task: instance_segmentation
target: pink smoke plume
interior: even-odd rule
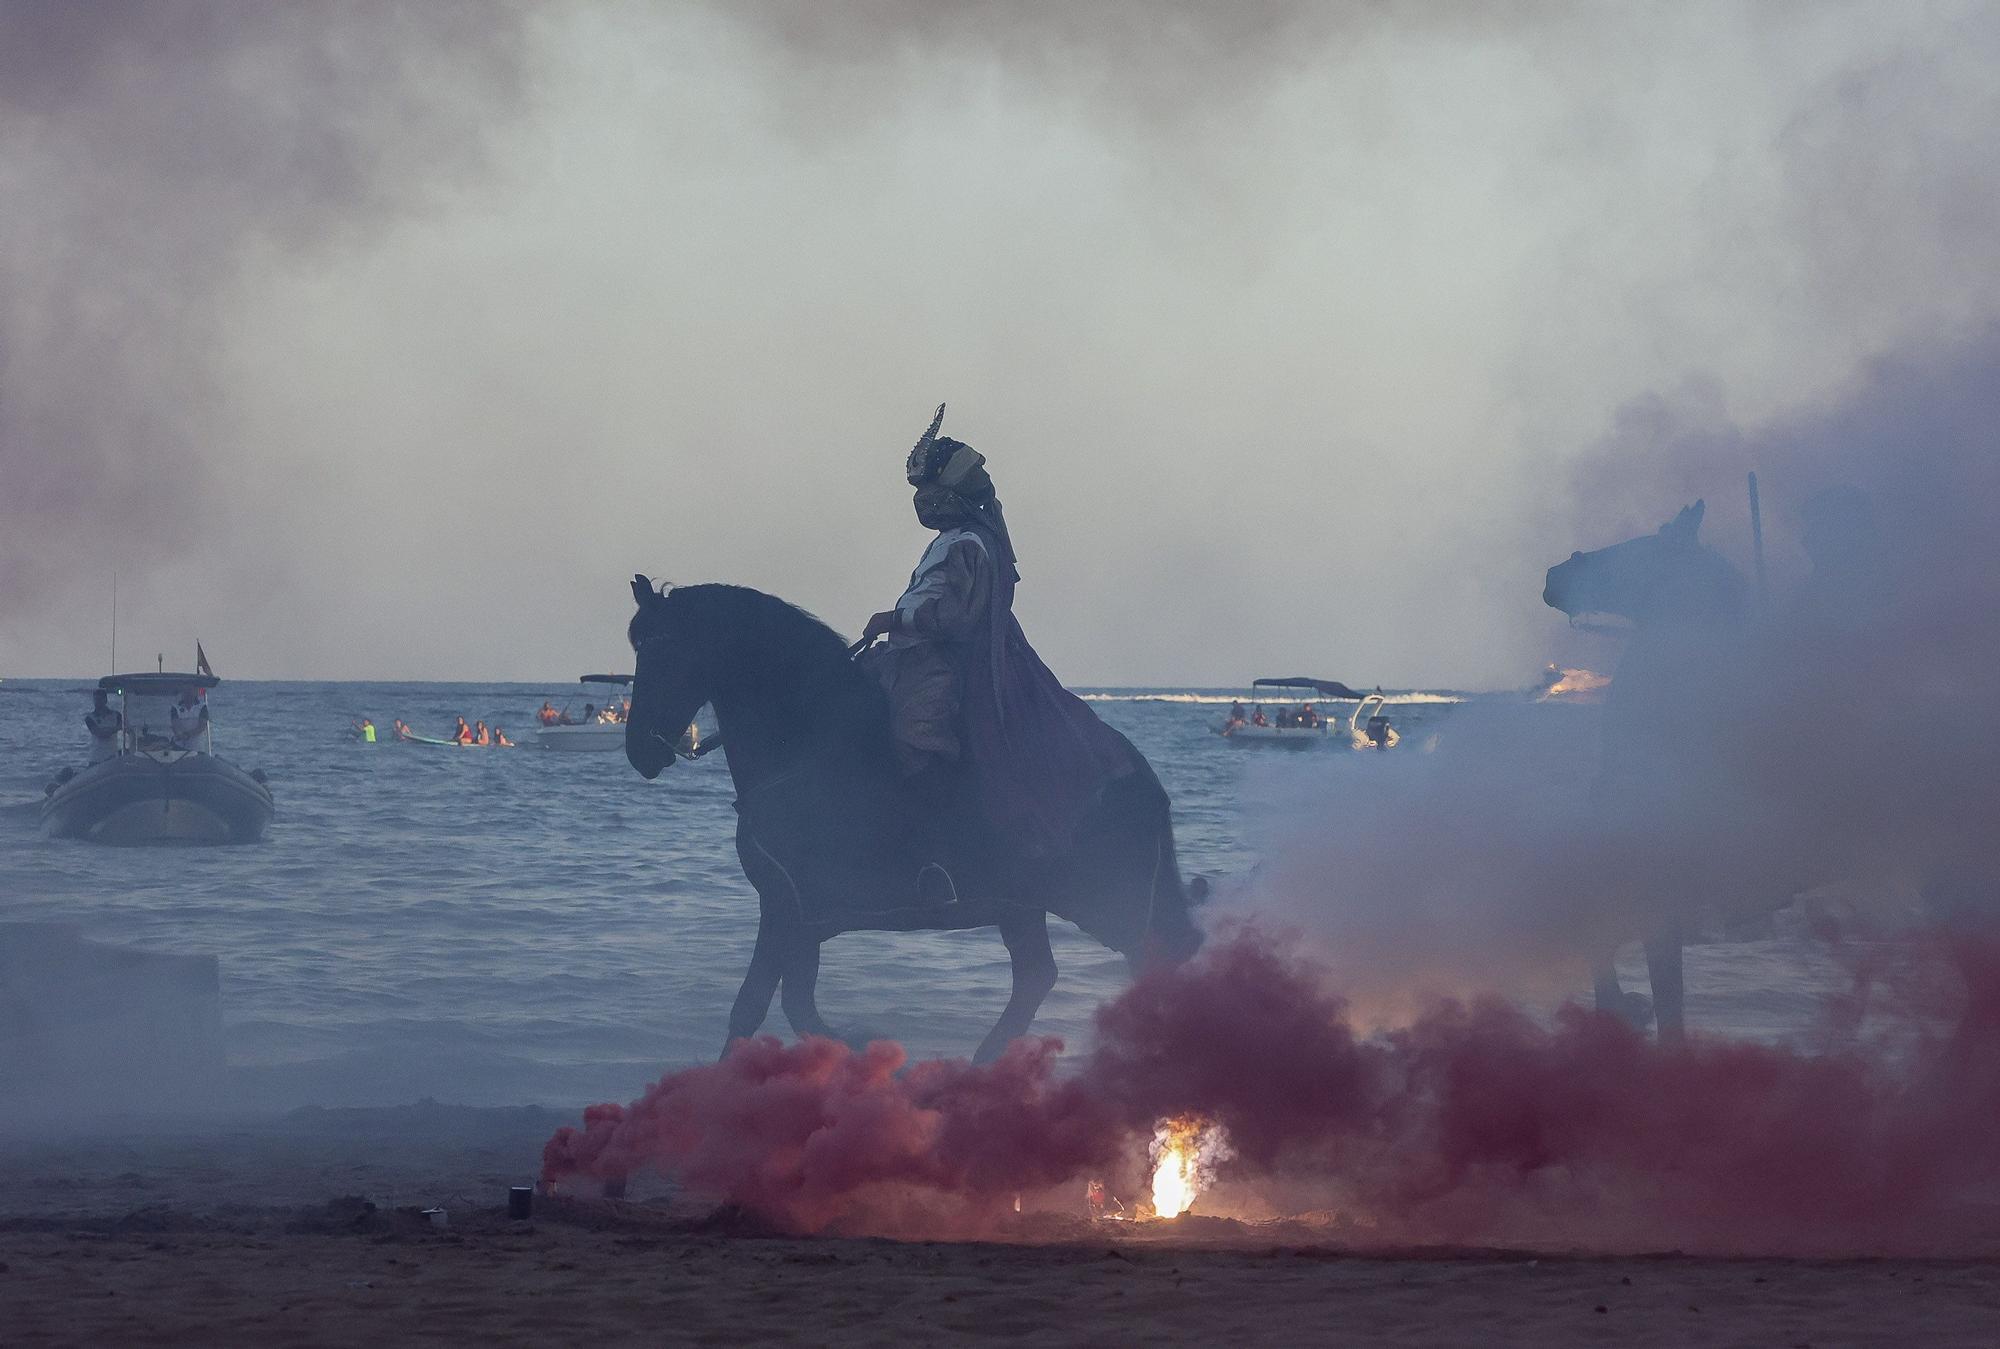
[[[1221,1181],[1293,1195],[1297,1209],[1337,1208],[1376,1241],[1500,1242],[1777,1253],[1957,1250],[1953,1225],[1968,1190],[2000,1176],[2000,942],[1960,935],[1932,967],[1953,977],[1927,990],[1947,1017],[1917,1030],[1914,1048],[1817,1054],[1715,1039],[1664,1052],[1613,1019],[1568,1007],[1546,1025],[1503,1001],[1439,1002],[1401,1031],[1365,1038],[1315,966],[1249,934],[1219,944],[1188,967],[1149,974],[1098,1014],[1099,1044],[1072,1075],[1058,1075],[1055,1041],[1024,1043],[992,1065],[932,1061],[906,1067],[902,1049],[880,1042],[859,1053],[827,1040],[746,1042],[720,1063],[668,1073],[632,1106],[598,1105],[546,1145],[544,1179],[615,1178],[650,1165],[695,1193],[744,1208],[787,1230],[934,1236],[988,1233],[1013,1199],[1103,1175],[1134,1179],[1156,1119],[1194,1113],[1224,1126],[1236,1153]]]

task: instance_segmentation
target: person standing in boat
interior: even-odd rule
[[[895,754],[916,798],[930,804],[926,863],[917,881],[922,898],[946,902],[958,897],[943,839],[964,834],[946,822],[973,809],[996,840],[1031,858],[1061,855],[1084,814],[1109,782],[1137,768],[1131,746],[1063,687],[1031,647],[1011,608],[1019,575],[1008,527],[983,456],[961,441],[938,436],[943,405],[908,457],[905,469],[918,522],[935,533],[895,606],[868,619],[863,639],[888,639],[863,651],[863,661],[888,694]]]
[[[199,690],[190,689],[185,691],[170,710],[169,723],[172,744],[175,749],[191,750],[196,748],[209,727],[209,715],[205,697]]]
[[[119,737],[124,727],[122,714],[109,706],[107,690],[99,689],[94,692],[92,711],[85,716],[85,725],[92,738],[89,762],[96,763],[116,756],[119,750]]]

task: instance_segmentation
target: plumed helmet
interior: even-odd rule
[[[927,430],[913,448],[906,462],[906,479],[913,486],[922,486],[934,483],[975,499],[991,490],[991,480],[983,473],[984,457],[965,443],[937,435],[945,410],[945,404],[940,404]]]

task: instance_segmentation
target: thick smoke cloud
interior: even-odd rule
[[[1531,677],[1547,633],[1535,591],[1573,457],[1633,389],[1713,387],[1744,426],[1817,398],[1870,355],[1999,313],[1989,143],[2000,24],[1991,6],[1122,4],[601,4],[541,10],[532,24],[492,7],[11,7],[3,158],[14,202],[3,236],[5,453],[33,452],[6,495],[8,585],[44,596],[0,614],[22,672],[79,672],[78,590],[98,607],[107,534],[152,557],[178,539],[185,565],[155,587],[163,627],[237,621],[227,668],[239,674],[549,676],[616,657],[621,581],[632,570],[772,588],[849,627],[882,605],[920,543],[897,485],[900,454],[938,398],[992,460],[1024,553],[1023,619],[1058,671],[1076,683],[1229,682],[1259,668],[1314,668],[1352,682],[1503,687]]]
[[[1322,968],[1253,939],[1216,946],[1184,969],[1150,974],[1099,1014],[1099,1046],[1066,1078],[1052,1073],[1052,1044],[1021,1044],[993,1066],[935,1062],[903,1067],[900,1049],[880,1043],[859,1054],[831,1041],[743,1043],[720,1063],[668,1073],[632,1106],[598,1105],[547,1144],[545,1181],[611,1180],[655,1168],[703,1199],[741,1206],[782,1229],[921,1237],[1005,1234],[1014,1204],[1079,1213],[1085,1180],[1102,1177],[1116,1194],[1143,1195],[1147,1142],[1158,1119],[1195,1116],[1225,1130],[1234,1153],[1203,1212],[1226,1212],[1245,1200],[1267,1212],[1333,1215],[1356,1244],[1432,1241],[1763,1253],[1950,1253],[1978,1245],[1959,1208],[1963,1194],[2000,1174],[1995,1059],[2000,971],[1992,944],[1969,941],[1932,953],[1941,1024],[1908,1059],[1856,1052],[1827,1057],[1722,1041],[1662,1053],[1614,1020],[1570,1010],[1547,1026],[1496,1000],[1439,1003],[1387,1038],[1361,1036]]]
[[[496,118],[523,97],[522,24],[512,4],[377,2],[276,6],[226,0],[120,0],[83,4],[9,0],[0,7],[0,170],[8,205],[0,226],[0,620],[60,612],[86,595],[95,614],[111,569],[154,570],[206,535],[232,533],[241,522],[232,481],[271,449],[232,438],[232,391],[212,365],[235,288],[259,257],[284,256],[333,265],[387,222],[442,198],[455,180],[480,168]],[[301,559],[263,556],[255,570],[284,570]]]
[[[1856,935],[2000,918],[2000,851],[1989,824],[1999,804],[1988,768],[2000,739],[2000,326],[1925,340],[1869,362],[1827,397],[1748,425],[1734,418],[1713,381],[1633,398],[1576,468],[1572,517],[1547,547],[1544,565],[1562,563],[1570,541],[1588,550],[1651,534],[1693,500],[1706,499],[1705,545],[1739,566],[1751,600],[1740,616],[1591,635],[1547,617],[1551,659],[1616,673],[1606,708],[1468,707],[1450,721],[1434,752],[1328,773],[1282,764],[1262,774],[1248,814],[1266,865],[1232,907],[1311,939],[1359,1013],[1397,1023],[1440,994],[1570,995],[1616,946],[1676,925],[1689,936],[1763,930],[1770,914],[1791,907],[1793,930],[1837,913]],[[1743,476],[1760,473],[1769,584],[1756,594]]]

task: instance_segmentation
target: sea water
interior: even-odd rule
[[[551,753],[532,748],[533,711],[561,685],[225,682],[212,696],[216,752],[269,777],[278,812],[263,844],[236,847],[120,849],[42,837],[32,808],[53,773],[85,759],[86,681],[10,681],[0,690],[0,921],[58,920],[115,945],[219,956],[226,1046],[237,1094],[246,1105],[385,1103],[430,1096],[474,1104],[626,1099],[664,1068],[714,1056],[752,947],[757,902],[735,859],[733,795],[724,754],[680,764],[647,783],[616,753]],[[1149,757],[1171,795],[1183,871],[1229,882],[1254,868],[1243,808],[1247,778],[1277,754],[1306,789],[1349,790],[1371,756],[1324,745],[1298,755],[1232,746],[1217,735],[1228,691],[1095,690],[1091,706]],[[966,1054],[990,1027],[1008,995],[1008,959],[996,932],[851,934],[825,944],[818,1005],[843,1034],[896,1038],[917,1055]],[[1050,923],[1061,978],[1034,1028],[1085,1047],[1093,1010],[1127,982],[1125,962],[1060,920]],[[444,736],[455,715],[505,728],[523,747],[481,750],[397,744],[388,727],[400,716],[420,733]],[[1409,753],[1450,723],[1459,704],[1438,695],[1389,706]],[[379,728],[377,744],[354,739],[349,722],[367,715]],[[775,1003],[767,1031],[787,1029]]]

